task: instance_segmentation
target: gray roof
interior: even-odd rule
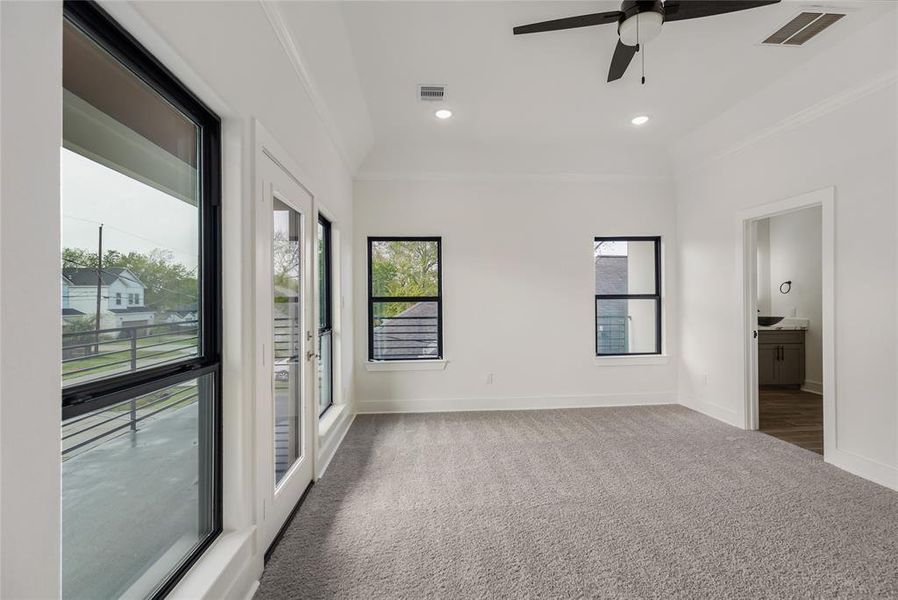
[[[111,312],[117,314],[142,313],[151,313],[155,311],[147,307],[143,306],[130,306],[126,308],[112,308],[108,310]]]
[[[437,302],[418,302],[397,315],[382,320],[380,325],[374,328],[374,359],[425,358],[438,356],[438,335]]]
[[[96,285],[97,281],[97,268],[78,267],[76,268],[63,268],[63,276],[74,285],[81,286]],[[101,269],[100,279],[103,285],[110,285],[120,278],[124,278],[130,282],[143,286],[142,282],[128,268],[110,267]]]
[[[62,316],[74,316],[85,315],[85,313],[76,309],[72,308],[62,308]]]

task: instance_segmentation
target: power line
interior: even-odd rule
[[[186,256],[194,258],[198,257],[198,250],[196,254],[175,249],[164,245],[155,240],[150,239],[115,226],[104,223],[105,227],[110,228],[122,233],[152,244],[162,249]],[[100,225],[99,221],[63,214],[63,217],[88,223]],[[197,270],[195,266],[193,270]]]

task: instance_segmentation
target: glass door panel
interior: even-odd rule
[[[303,301],[301,276],[302,264],[302,241],[301,214],[275,198],[273,204],[272,273],[273,304],[272,309],[273,357],[272,366],[274,409],[274,453],[275,485],[279,484],[295,462],[301,458],[302,376],[302,330]]]

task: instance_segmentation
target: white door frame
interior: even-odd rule
[[[303,182],[307,180],[286,152],[259,122],[253,121],[254,144],[253,231],[254,274],[253,279],[253,324],[255,357],[255,383],[253,399],[256,442],[254,446],[256,493],[256,517],[261,552],[265,551],[289,517],[304,491],[314,478],[317,441],[317,426],[315,360],[306,360],[305,351],[315,351],[317,330],[313,307],[315,294],[312,288],[315,261],[313,257],[316,226],[315,196]],[[291,466],[279,487],[275,488],[273,465],[268,463],[274,452],[269,433],[272,427],[269,411],[261,403],[268,402],[272,383],[270,296],[271,283],[269,269],[264,267],[271,254],[270,236],[265,234],[272,218],[272,208],[268,203],[263,167],[266,162],[274,164],[291,183],[295,183],[310,199],[308,208],[302,211],[285,197],[278,199],[304,215],[302,257],[304,282],[303,287],[303,329],[313,331],[310,341],[303,332],[301,349],[303,408],[300,427],[303,447],[303,458]]]
[[[834,322],[835,280],[835,188],[830,187],[750,208],[740,214],[738,224],[737,268],[740,272],[741,288],[741,310],[740,315],[744,372],[744,428],[754,430],[759,428],[758,408],[757,341],[753,334],[757,329],[757,234],[756,224],[758,220],[817,206],[822,207],[822,301],[824,444],[824,458],[828,460],[837,448],[836,423],[835,332]]]

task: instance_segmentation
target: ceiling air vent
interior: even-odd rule
[[[762,42],[763,44],[772,45],[798,46],[802,45],[837,21],[845,16],[846,14],[817,12],[802,12],[789,22]]]
[[[424,101],[440,101],[444,100],[445,94],[445,85],[422,85],[424,84],[418,86],[418,99]]]

